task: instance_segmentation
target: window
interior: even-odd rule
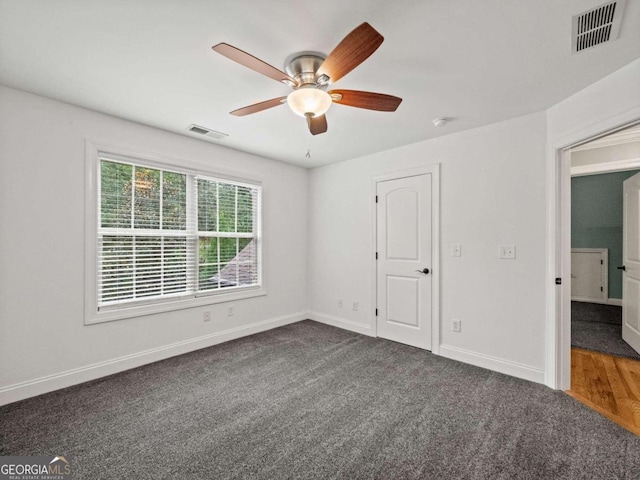
[[[99,153],[97,171],[97,207],[95,257],[95,312],[99,318],[101,313],[128,310],[135,315],[149,313],[145,306],[164,305],[163,310],[187,307],[183,302],[201,298],[200,304],[224,300],[231,294],[253,291],[261,287],[260,240],[260,200],[261,190],[259,185],[214,177],[185,169],[162,166]],[[121,318],[128,315],[107,315],[108,319]]]

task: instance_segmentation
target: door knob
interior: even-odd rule
[[[617,269],[624,271],[626,271],[626,267],[624,265],[622,266],[618,266]]]
[[[425,268],[421,270],[416,270],[416,272],[425,274],[429,274],[430,270],[427,268]]]

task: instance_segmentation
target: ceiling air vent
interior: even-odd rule
[[[576,53],[603,43],[615,40],[619,34],[622,16],[626,0],[616,0],[572,17],[572,53]]]
[[[212,138],[218,140],[223,139],[229,135],[227,134],[206,128],[198,125],[193,124],[188,127],[188,131],[194,133]]]

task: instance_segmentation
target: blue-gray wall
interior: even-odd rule
[[[571,181],[571,191],[572,221],[571,230],[572,248],[607,248],[609,252],[609,273],[608,277],[609,293],[609,298],[622,298],[622,273],[616,267],[622,264],[623,181],[639,172],[637,170],[579,177],[573,177]]]

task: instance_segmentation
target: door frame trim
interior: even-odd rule
[[[377,338],[377,317],[375,313],[377,306],[377,261],[375,257],[377,249],[377,210],[375,199],[378,182],[399,179],[426,174],[431,174],[431,204],[432,260],[431,271],[432,276],[431,345],[431,352],[439,355],[440,343],[440,210],[440,163],[428,165],[409,169],[394,171],[372,177],[371,181],[372,215],[371,250],[372,268],[372,307],[371,332]]]
[[[570,389],[571,375],[571,249],[571,180],[570,149],[574,147],[636,124],[640,121],[640,108],[634,108],[621,114],[606,118],[582,128],[577,129],[566,136],[548,140],[547,150],[547,300],[545,347],[545,384],[553,389],[566,390]],[[553,280],[558,277],[562,279],[562,285],[557,286]]]

